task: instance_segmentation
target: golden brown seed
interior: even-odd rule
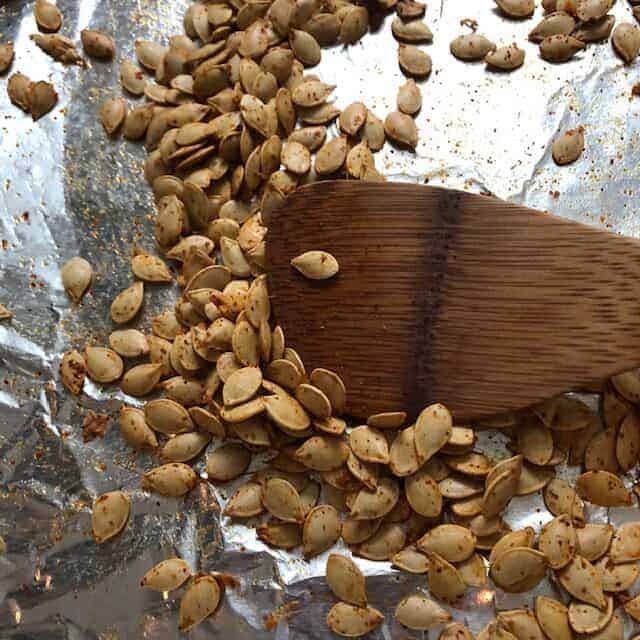
[[[256,533],[259,539],[271,546],[284,549],[291,549],[300,545],[302,541],[302,534],[300,525],[293,523],[279,522],[274,520],[260,525],[256,529]]]
[[[555,35],[544,38],[540,43],[540,54],[543,59],[553,62],[562,62],[570,60],[575,54],[585,48],[585,44],[581,41],[569,35]]]
[[[338,262],[334,256],[327,252],[318,250],[308,251],[292,259],[291,265],[307,278],[315,280],[322,280],[330,278],[336,275],[339,270],[339,266]]]
[[[323,104],[335,89],[335,85],[327,84],[318,80],[307,80],[296,86],[291,93],[291,99],[295,105],[303,107],[313,107]]]
[[[602,557],[608,550],[613,536],[614,530],[613,526],[609,524],[587,524],[583,527],[576,529],[577,537],[577,552],[588,561],[592,562]]]
[[[123,98],[113,97],[104,102],[100,108],[99,117],[102,124],[105,130],[108,135],[114,135],[123,123],[127,114],[127,104]]]
[[[327,625],[332,632],[344,637],[360,637],[372,631],[379,626],[384,620],[383,614],[377,610],[371,607],[360,607],[344,602],[338,602],[331,609],[327,615]]]
[[[463,597],[465,590],[465,584],[458,570],[451,564],[435,553],[428,553],[429,561],[428,581],[429,591],[438,598],[454,606]]]
[[[65,290],[75,303],[80,302],[91,283],[93,275],[93,270],[89,262],[80,257],[75,257],[66,262],[61,272],[62,283]]]
[[[500,554],[491,565],[490,574],[495,583],[508,593],[522,593],[535,587],[545,575],[547,563],[545,555],[528,547],[513,547]]]
[[[450,50],[453,55],[460,60],[469,61],[484,60],[488,54],[496,49],[496,45],[485,37],[476,33],[460,35],[450,42]]]
[[[118,324],[123,324],[133,319],[137,314],[142,306],[144,294],[144,286],[142,282],[137,282],[122,291],[114,298],[110,308],[111,319]]]
[[[586,22],[600,19],[606,15],[613,5],[615,0],[578,0],[576,4],[576,16],[581,20]]]
[[[565,165],[574,162],[579,158],[583,151],[585,142],[584,137],[584,127],[578,127],[567,131],[555,140],[552,147],[552,153],[554,161],[559,165]]]
[[[629,563],[615,564],[607,555],[598,560],[594,565],[602,578],[602,582],[603,590],[607,592],[619,592],[630,588],[635,582],[640,574],[640,569],[636,563]]]
[[[518,68],[523,65],[525,58],[525,51],[518,47],[515,43],[510,45],[498,48],[494,51],[487,54],[484,61],[491,67],[506,71],[510,71]]]
[[[617,25],[613,31],[612,40],[612,45],[617,53],[627,65],[632,63],[638,55],[640,51],[640,29],[636,25],[625,22]]]
[[[173,400],[165,399],[157,399],[146,403],[144,410],[147,422],[151,428],[158,432],[168,435],[172,435],[194,430],[194,425],[189,413],[185,408]]]
[[[397,16],[392,22],[391,28],[394,36],[397,40],[414,43],[431,42],[433,38],[433,34],[427,25],[422,20],[417,19],[406,21]]]
[[[592,605],[575,601],[573,601],[569,604],[568,613],[569,622],[572,629],[578,633],[586,633],[591,634],[596,633],[608,625],[613,615],[613,597],[607,597],[607,604],[606,608],[602,610]]]
[[[11,75],[8,80],[7,87],[7,93],[12,103],[26,112],[30,111],[31,92],[32,82],[26,75],[18,72]]]
[[[396,619],[404,626],[415,630],[428,630],[436,627],[451,620],[451,614],[434,601],[419,593],[415,593],[404,598],[397,606],[395,612]]]
[[[251,453],[244,447],[236,443],[229,443],[222,446],[208,454],[206,465],[207,473],[210,481],[215,482],[227,482],[236,478],[243,474],[248,467],[251,461]]]
[[[603,592],[602,581],[601,575],[596,568],[584,558],[576,554],[569,564],[558,572],[556,575],[560,583],[568,593],[576,599],[593,605],[599,608],[604,608],[606,605],[606,599]]]
[[[4,43],[0,43],[0,74],[6,72],[10,67],[14,57],[14,46],[12,42],[8,42]]]
[[[634,502],[631,493],[627,490],[622,481],[618,476],[607,471],[599,470],[588,471],[577,478],[576,483],[576,489],[578,493],[582,498],[600,506],[605,506],[609,507],[618,506],[629,506]]]
[[[611,33],[615,24],[615,15],[607,15],[599,20],[587,22],[582,22],[571,34],[573,37],[586,43],[591,42],[596,42],[602,40],[607,39]]]
[[[535,4],[534,0],[496,0],[499,9],[506,15],[513,18],[524,18],[529,17],[535,12]]]
[[[296,58],[306,66],[314,66],[320,62],[321,56],[321,52],[319,44],[311,34],[297,29],[292,29],[289,34],[289,43]]]
[[[204,620],[209,616],[214,613],[218,606],[221,598],[222,592],[218,581],[212,575],[199,575],[187,588],[180,602],[179,621],[179,629],[184,632],[189,630]]]
[[[46,0],[36,0],[34,8],[34,16],[37,24],[40,31],[47,32],[56,32],[62,27],[62,14],[56,5]]]
[[[359,545],[355,552],[360,556],[372,560],[389,560],[406,545],[406,533],[400,524],[390,522],[386,522],[368,539]]]
[[[424,464],[445,445],[451,436],[452,430],[452,418],[450,413],[444,405],[440,404],[433,404],[424,409],[417,418],[414,431],[414,438],[417,457],[420,464]]]
[[[569,517],[565,514],[558,517],[552,520],[543,527],[541,532],[538,546],[540,551],[546,556],[549,566],[553,569],[559,569],[567,565],[571,560],[576,551],[577,541],[577,534]]]
[[[574,522],[579,525],[584,524],[585,520],[582,501],[573,488],[564,480],[557,478],[553,478],[545,487],[543,495],[545,504],[551,513],[556,516],[563,514],[569,515]]]
[[[30,106],[30,112],[34,121],[38,119],[53,109],[58,100],[58,95],[52,84],[44,81],[40,81],[31,84],[29,100]]]
[[[132,258],[131,264],[134,275],[142,280],[148,282],[157,283],[170,282],[172,279],[172,274],[168,267],[161,259],[156,256],[144,253],[140,253]]]
[[[395,506],[399,499],[400,491],[398,484],[393,478],[386,477],[380,478],[374,491],[363,489],[359,491],[351,507],[351,517],[357,520],[368,520],[380,518],[388,514]]]
[[[156,386],[159,382],[162,374],[163,365],[151,363],[138,365],[128,370],[122,380],[121,387],[124,392],[135,397],[141,397],[150,393]]]
[[[337,554],[330,554],[327,560],[326,567],[326,580],[329,587],[338,599],[356,606],[366,607],[367,602],[364,576],[356,564],[349,558],[345,556]]]
[[[296,449],[295,458],[304,464],[307,468],[319,471],[327,471],[340,468],[344,465],[349,455],[349,448],[345,442],[341,439],[323,436],[313,436]]]
[[[306,559],[317,555],[328,549],[336,543],[340,536],[341,526],[339,514],[335,508],[329,505],[321,505],[311,509],[305,519],[303,527],[303,552]]]
[[[55,34],[32,34],[30,37],[41,49],[55,60],[65,64],[77,64],[84,67],[84,61],[77,51],[72,40],[66,37]]]
[[[466,528],[462,526],[453,524],[445,524],[434,527],[416,542],[418,549],[425,553],[434,552],[446,560],[453,563],[461,562],[469,558],[474,552],[476,539],[474,534]]]
[[[396,142],[414,149],[418,142],[418,133],[416,125],[413,119],[409,116],[399,111],[394,111],[387,115],[384,124],[384,132],[392,139]]]
[[[112,59],[115,55],[115,44],[112,38],[106,34],[100,31],[88,29],[81,30],[81,39],[84,52],[91,57],[106,60]]]
[[[92,533],[97,544],[101,544],[119,534],[125,526],[128,520],[130,511],[130,500],[126,493],[119,491],[114,491],[103,494],[96,499],[93,505],[92,512]]]
[[[569,35],[573,33],[576,26],[576,22],[573,16],[563,12],[554,12],[544,17],[529,34],[529,40],[536,43],[541,42],[544,38],[555,35]],[[574,33],[574,37],[581,40],[583,39]]]
[[[550,640],[573,640],[574,636],[568,621],[568,610],[566,606],[560,602],[552,598],[545,596],[537,596],[535,603],[535,613],[537,621],[543,631]]]
[[[76,395],[80,394],[83,388],[87,369],[85,359],[82,354],[75,350],[71,350],[64,353],[63,357],[60,363],[60,378],[65,388],[72,393]]]
[[[314,168],[317,174],[322,175],[326,175],[334,173],[340,170],[344,164],[348,151],[348,145],[346,136],[339,136],[324,145],[318,152],[315,159]]]
[[[132,407],[128,407],[123,405],[120,410],[119,415],[119,422],[120,432],[126,442],[134,448],[139,450],[146,449],[154,449],[158,446],[158,442],[154,432],[151,429],[146,422],[144,412],[138,409]]]
[[[123,372],[123,362],[119,355],[110,349],[99,347],[86,347],[85,352],[85,357],[88,375],[94,381],[105,384],[112,382],[120,378]]]
[[[262,488],[261,484],[253,482],[248,482],[237,489],[229,499],[226,505],[223,513],[230,517],[243,518],[256,516],[263,512],[262,499]]]
[[[398,92],[397,103],[399,111],[408,115],[414,115],[419,111],[422,105],[422,96],[419,88],[413,79],[408,79],[400,88]]]
[[[175,497],[183,496],[196,486],[198,479],[194,471],[188,465],[181,463],[169,463],[153,469],[145,474],[142,479],[142,488],[164,496]]]
[[[300,496],[296,489],[288,481],[278,478],[274,478],[267,481],[263,488],[263,506],[275,517],[286,522],[296,522],[300,523],[304,521],[304,511]]]
[[[178,588],[188,580],[191,575],[191,570],[187,562],[179,558],[172,558],[161,562],[154,566],[145,574],[141,580],[141,586],[160,592],[171,591]]]
[[[406,478],[405,487],[406,497],[413,510],[424,517],[431,518],[439,516],[442,510],[442,494],[438,485],[428,473],[425,468]]]
[[[355,428],[349,435],[349,445],[356,456],[366,462],[386,464],[389,462],[389,450],[387,441],[383,433],[367,425]]]
[[[123,88],[131,94],[135,96],[139,96],[143,94],[147,81],[143,72],[133,63],[129,60],[123,60],[120,67],[120,78]]]
[[[466,627],[460,623],[455,622],[445,626],[437,640],[474,640],[474,637]],[[407,0],[400,0],[401,3]]]
[[[404,44],[400,44],[398,50],[398,59],[400,67],[405,74],[416,77],[426,77],[431,73],[432,67],[432,61],[429,55],[414,45]]]
[[[609,555],[612,561],[617,564],[629,562],[634,562],[640,559],[640,522],[630,522],[624,524],[618,528],[614,535],[611,545]]]

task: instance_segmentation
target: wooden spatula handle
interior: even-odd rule
[[[275,213],[268,237],[274,309],[291,344],[299,350],[307,365],[336,369],[348,384],[350,412],[359,417],[375,411],[406,409],[414,413],[433,400],[449,405],[459,421],[521,407],[640,364],[640,242],[495,199],[419,185],[359,184],[340,182],[312,184],[291,195],[284,209]],[[334,280],[316,283],[291,272],[289,259],[309,249],[323,249],[335,255],[342,269]]]

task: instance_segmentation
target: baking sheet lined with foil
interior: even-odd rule
[[[132,243],[153,250],[153,200],[141,173],[143,146],[106,137],[95,115],[104,98],[119,94],[119,60],[134,57],[135,38],[165,39],[180,32],[187,0],[57,0],[65,19],[61,33],[78,41],[81,28],[93,27],[113,35],[117,43],[117,63],[92,62],[87,70],[54,63],[28,39],[36,30],[31,1],[11,0],[0,5],[0,40],[14,40],[17,54],[11,70],[53,82],[61,98],[55,110],[36,123],[8,102],[5,74],[0,81],[0,299],[15,315],[0,325],[0,529],[9,551],[0,557],[0,638],[177,638],[178,591],[165,598],[139,588],[140,577],[155,563],[174,554],[185,558],[195,570],[232,573],[239,585],[228,589],[219,611],[189,634],[194,638],[330,638],[324,619],[334,600],[323,581],[327,552],[307,563],[299,554],[272,550],[256,539],[254,531],[220,516],[222,506],[239,482],[218,489],[204,482],[184,500],[165,499],[140,491],[140,474],[155,464],[150,456],[134,456],[119,436],[115,416],[124,396],[115,388],[103,389],[88,381],[80,399],[68,397],[56,373],[62,352],[92,342],[103,345],[112,328],[107,309],[115,293],[131,282],[129,259]],[[483,192],[631,236],[640,237],[637,189],[640,167],[639,99],[631,97],[631,86],[640,79],[639,65],[623,66],[608,43],[592,45],[569,64],[544,63],[525,36],[542,14],[539,7],[533,20],[511,22],[497,13],[491,1],[438,0],[429,2],[425,20],[434,33],[434,44],[424,47],[433,59],[434,72],[421,86],[424,104],[417,118],[421,140],[414,154],[387,145],[376,157],[377,168],[392,180],[413,181]],[[398,68],[389,17],[355,46],[323,49],[321,65],[312,71],[338,87],[334,94],[339,107],[360,99],[381,118],[395,108],[396,90],[405,79]],[[525,67],[510,74],[487,71],[483,63],[461,63],[449,54],[449,41],[466,30],[459,22],[467,17],[478,21],[478,30],[500,45],[515,42],[526,49]],[[389,564],[361,560],[371,604],[386,613],[386,622],[371,638],[421,637],[400,627],[391,615],[399,599],[425,584],[425,578],[393,571]],[[97,495],[119,487],[131,492],[132,517],[124,532],[108,544],[97,547],[90,534],[90,506]],[[478,632],[499,608],[531,607],[537,594],[557,593],[547,580],[534,591],[519,596],[472,588],[453,617]],[[60,283],[60,267],[75,254],[88,258],[97,275],[81,307],[71,304]],[[558,169],[551,160],[550,145],[557,130],[580,124],[586,128],[586,151],[575,165]],[[551,518],[539,495],[513,499],[506,518],[511,527],[541,526]],[[148,286],[140,327],[148,329],[151,317],[173,303],[175,288]],[[113,416],[105,437],[83,443],[82,422],[88,409]],[[591,509],[591,520],[619,523],[637,518],[637,509]],[[503,436],[482,432],[477,448],[496,455],[507,455]],[[633,21],[628,5],[619,0],[613,10],[617,17]],[[267,616],[289,602],[285,615]],[[559,475],[575,476],[575,470],[560,468]]]

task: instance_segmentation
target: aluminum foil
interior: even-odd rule
[[[220,511],[235,485],[218,490],[203,482],[186,500],[160,499],[139,490],[139,475],[154,464],[150,457],[134,457],[123,443],[112,421],[104,437],[84,443],[81,425],[88,409],[114,416],[123,398],[116,389],[102,389],[88,382],[80,399],[68,398],[56,374],[63,351],[105,341],[111,328],[107,310],[114,293],[130,283],[128,260],[133,242],[152,249],[152,198],[140,171],[145,152],[139,145],[106,139],[95,115],[106,96],[119,93],[117,64],[94,63],[87,70],[55,64],[28,39],[36,31],[31,1],[5,0],[0,7],[0,40],[13,40],[17,51],[12,70],[53,82],[60,95],[59,107],[36,123],[8,102],[5,76],[0,80],[0,299],[15,315],[0,325],[0,531],[9,549],[0,559],[0,638],[79,639],[177,638],[178,591],[165,598],[138,588],[140,576],[155,563],[173,554],[187,559],[195,570],[225,572],[236,577],[218,613],[190,633],[192,638],[329,638],[324,618],[333,600],[323,581],[326,553],[306,563],[298,553],[275,552],[256,540],[253,530],[221,518]],[[566,65],[544,63],[526,37],[534,22],[504,20],[489,1],[436,0],[429,2],[426,19],[434,33],[432,77],[422,84],[424,105],[417,119],[421,140],[414,154],[388,146],[376,158],[378,168],[390,178],[485,192],[627,235],[640,236],[636,187],[640,170],[640,100],[630,97],[640,66],[623,66],[608,43],[591,46]],[[355,46],[325,50],[318,74],[335,85],[338,106],[361,99],[381,117],[395,107],[396,89],[404,80],[397,64],[389,17]],[[78,41],[81,28],[94,27],[115,35],[119,58],[133,58],[133,41],[138,37],[161,40],[180,32],[186,0],[57,0],[65,19],[62,33]],[[460,21],[469,18],[478,21],[478,30],[502,45],[517,41],[528,52],[524,68],[510,74],[486,71],[483,64],[460,63],[448,53],[449,40],[465,30]],[[400,598],[425,584],[424,578],[396,572],[387,564],[357,560],[367,575],[370,602],[387,614],[387,621],[372,638],[420,638],[395,624],[391,613]],[[120,487],[132,493],[132,518],[124,533],[108,545],[95,546],[90,535],[90,505],[97,494]],[[531,606],[537,593],[557,593],[547,581],[534,592],[515,596],[487,589],[471,589],[454,616],[477,633],[499,608]],[[60,266],[75,254],[88,257],[98,274],[81,307],[72,305],[61,287]],[[576,164],[560,169],[551,162],[550,145],[557,130],[580,124],[586,126],[586,152]],[[539,495],[513,500],[507,517],[511,527],[540,526],[550,518]],[[170,304],[177,291],[149,286],[141,325],[148,328],[150,317]],[[595,521],[638,519],[636,509],[594,510],[589,515]],[[504,454],[504,438],[483,433],[478,448]],[[620,19],[632,20],[628,6],[621,0],[613,10]]]

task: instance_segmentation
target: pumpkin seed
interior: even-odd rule
[[[504,611],[497,614],[497,622],[501,625],[516,638],[527,638],[531,640],[545,640],[545,637],[533,613],[526,609],[514,609],[516,610]]]
[[[188,465],[176,462],[166,464],[151,470],[145,474],[142,479],[142,488],[164,496],[177,497],[183,496],[194,488],[198,481],[196,474]]]
[[[555,476],[553,469],[548,469],[523,465],[516,492],[517,496],[527,495],[538,491],[544,488]]]
[[[44,81],[41,81],[30,84],[29,94],[30,113],[34,121],[38,119],[50,111],[57,104],[58,96],[52,84]]]
[[[193,432],[177,435],[169,440],[162,448],[160,453],[163,460],[174,462],[186,462],[192,460],[200,454],[208,444],[210,440],[209,435],[199,432]]]
[[[475,547],[475,535],[470,531],[464,527],[453,524],[445,524],[434,527],[417,541],[417,548],[426,553],[433,552],[451,563],[461,562],[467,559],[473,554]]]
[[[206,468],[209,480],[213,482],[227,482],[236,478],[243,474],[247,469],[251,461],[251,454],[247,449],[240,445],[235,443],[230,443],[223,445],[207,455]]]
[[[14,46],[12,42],[8,42],[4,43],[0,43],[0,74],[6,72],[10,67],[14,57]]]
[[[343,440],[335,438],[323,436],[313,436],[298,448],[295,453],[295,458],[304,464],[307,468],[319,471],[327,471],[338,468],[344,465],[349,455],[349,448]]]
[[[344,136],[339,136],[324,145],[318,152],[316,156],[314,167],[315,172],[319,175],[325,175],[334,173],[341,169],[346,159],[348,149],[347,138]],[[293,260],[292,264],[298,268]],[[294,260],[300,260],[300,256]],[[304,256],[312,252],[307,252]]]
[[[497,48],[496,50],[488,53],[485,58],[485,62],[491,67],[506,71],[510,71],[519,68],[524,64],[525,56],[525,51],[514,44]]]
[[[344,44],[353,44],[360,40],[367,32],[369,25],[369,17],[367,9],[363,6],[352,6],[347,8],[342,18],[342,22],[340,28],[339,41]]]
[[[624,608],[625,612],[634,620],[637,622],[640,621],[640,595],[637,595],[633,598],[624,604]]]
[[[187,588],[180,602],[179,619],[179,627],[180,631],[188,631],[214,613],[218,606],[221,598],[221,589],[217,580],[212,575],[199,575],[194,580]]]
[[[131,264],[134,275],[142,280],[155,283],[164,282],[170,282],[172,278],[171,272],[165,263],[161,259],[156,256],[144,253],[140,253],[132,258]]]
[[[387,440],[382,433],[368,426],[360,426],[353,430],[349,435],[349,444],[353,452],[357,457],[366,462],[387,464],[389,461],[389,452]]]
[[[357,520],[368,520],[380,518],[388,514],[395,506],[398,501],[400,493],[399,487],[397,481],[388,477],[380,478],[374,491],[364,488],[358,492],[351,508],[351,517]]]
[[[585,21],[599,20],[606,15],[613,5],[615,0],[578,0],[576,7],[576,14],[579,19]]]
[[[584,603],[573,601],[569,604],[568,613],[569,623],[572,629],[578,633],[586,633],[590,634],[598,632],[608,625],[613,615],[613,598],[606,597],[607,605],[603,611],[592,605]]]
[[[547,563],[545,555],[528,547],[514,547],[506,550],[499,555],[490,566],[490,574],[495,584],[508,593],[522,593],[534,588],[545,576]]]
[[[284,549],[291,549],[299,546],[302,542],[302,538],[301,527],[297,524],[284,522],[272,521],[260,525],[256,528],[256,532],[259,539],[271,546]]]
[[[120,80],[123,87],[126,91],[135,96],[139,96],[143,95],[147,81],[142,71],[133,63],[129,60],[124,59],[122,62],[120,68]]]
[[[466,586],[481,588],[487,584],[487,573],[484,559],[477,553],[471,556],[466,560],[457,564],[456,567]]]
[[[313,280],[322,280],[330,278],[336,275],[339,270],[339,264],[335,257],[326,251],[313,250],[304,253],[291,260],[291,265],[306,277]]]
[[[439,516],[442,510],[442,494],[438,485],[426,472],[423,468],[416,473],[406,478],[405,483],[405,490],[407,499],[413,510],[425,517],[430,518]]]
[[[551,513],[555,516],[566,514],[578,525],[584,524],[585,520],[582,501],[574,489],[564,480],[557,478],[553,478],[545,488],[543,494],[545,504]]]
[[[586,43],[591,42],[596,42],[602,40],[607,39],[611,33],[615,23],[615,16],[611,15],[606,15],[599,20],[580,23],[576,29],[572,32],[572,36]]]
[[[66,37],[56,34],[41,34],[32,34],[30,37],[36,44],[41,49],[55,60],[65,64],[77,64],[80,66],[85,66],[85,62],[76,49],[73,41]]]
[[[223,388],[223,401],[226,406],[233,406],[248,401],[256,394],[262,383],[262,373],[258,367],[244,367],[233,372],[227,379]]]
[[[328,418],[331,414],[331,404],[325,394],[320,389],[309,384],[303,383],[296,386],[295,393],[297,399],[304,408],[315,417],[321,419]]]
[[[262,488],[261,484],[254,482],[248,482],[237,489],[229,499],[223,512],[227,516],[235,518],[245,518],[259,515],[263,512],[262,499]]]
[[[609,524],[591,524],[587,523],[584,527],[576,529],[577,539],[577,552],[588,561],[592,562],[602,557],[608,550],[613,536],[614,530],[613,526]]]
[[[475,61],[485,59],[489,53],[496,50],[496,45],[485,37],[474,32],[475,33],[466,34],[456,37],[450,44],[450,52],[457,58],[464,61]]]
[[[165,399],[157,399],[146,403],[144,410],[146,420],[149,426],[156,431],[168,435],[172,435],[194,430],[194,425],[189,413],[185,408],[173,400]]]
[[[551,640],[573,640],[574,636],[568,621],[568,610],[566,606],[560,602],[552,598],[545,596],[537,596],[535,603],[535,614],[539,625],[547,637]]]
[[[396,619],[403,625],[408,628],[416,630],[427,630],[432,629],[451,620],[451,614],[434,601],[419,593],[415,593],[404,598],[397,606],[395,612]]]
[[[338,602],[331,609],[327,615],[326,624],[332,632],[345,637],[360,637],[370,632],[382,624],[384,617],[382,613],[371,607],[360,607],[344,602]]]
[[[428,572],[429,564],[428,557],[417,549],[415,545],[411,545],[398,552],[391,558],[392,564],[407,572],[414,574],[425,574]]]
[[[364,462],[360,460],[350,451],[347,460],[347,467],[351,474],[368,488],[372,491],[377,486],[378,476],[378,469],[377,465]]]
[[[142,306],[144,294],[144,286],[142,282],[137,282],[122,291],[114,298],[110,308],[111,319],[118,324],[123,324],[128,322],[136,316]]]
[[[30,112],[31,102],[31,89],[32,83],[30,79],[23,74],[18,72],[11,75],[8,80],[7,87],[7,93],[12,103],[26,112]]]
[[[584,41],[574,30],[576,26],[576,22],[573,16],[563,12],[553,12],[543,18],[529,34],[529,40],[536,43],[540,43],[544,39],[550,36],[557,35],[569,35],[573,33],[574,37]]]
[[[106,60],[112,59],[115,55],[115,44],[112,38],[100,31],[89,29],[83,29],[80,34],[84,52],[91,57]]]
[[[609,554],[612,561],[617,564],[629,562],[634,562],[640,559],[640,523],[636,522],[630,522],[624,524],[618,528],[613,537]]]
[[[364,520],[360,520],[353,518],[347,518],[343,521],[341,534],[344,542],[351,545],[359,544],[370,538],[379,528],[382,523],[381,519]],[[327,492],[325,486],[325,496]]]
[[[640,30],[636,25],[625,22],[617,25],[613,31],[612,40],[612,44],[615,50],[625,63],[629,64],[634,61],[640,51]]]
[[[120,533],[125,526],[129,518],[130,510],[130,500],[126,493],[119,491],[113,491],[101,495],[94,501],[92,509],[92,530],[93,536],[97,544],[101,544],[114,537]]]
[[[584,558],[576,554],[568,565],[556,573],[558,580],[567,592],[576,599],[594,605],[602,610],[606,605],[606,599],[603,592],[601,575],[595,567]]]
[[[433,39],[433,34],[427,25],[421,19],[415,19],[406,21],[397,16],[392,22],[391,29],[393,34],[396,39],[401,41],[413,43],[430,43]]]
[[[577,478],[576,483],[576,488],[580,497],[600,506],[629,506],[634,502],[631,494],[625,487],[621,479],[617,476],[607,471],[599,470],[588,471]]]
[[[438,598],[451,605],[455,605],[464,596],[465,586],[463,579],[457,569],[451,564],[435,553],[428,553],[429,560],[428,583],[429,591]]]
[[[314,420],[314,426],[321,431],[336,436],[342,435],[346,428],[346,423],[343,419],[335,417],[331,417],[321,420]]]
[[[526,18],[531,16],[535,10],[535,5],[534,0],[496,0],[499,9],[507,16],[513,18]]]
[[[584,149],[584,127],[579,127],[568,131],[555,140],[552,146],[552,153],[554,161],[559,165],[564,165],[574,163],[580,156]]]
[[[438,482],[438,486],[441,493],[444,498],[455,499],[453,500],[468,498],[477,494],[483,493],[483,485],[471,477],[457,476],[446,477]]]
[[[61,278],[64,289],[74,302],[79,303],[86,292],[91,283],[93,275],[93,270],[89,262],[80,257],[74,257],[65,263],[61,271]]]
[[[492,467],[491,461],[487,457],[482,454],[472,452],[461,456],[451,456],[446,459],[446,464],[455,471],[464,475],[468,475],[482,477],[487,475],[490,471]]]
[[[272,478],[266,482],[263,488],[263,506],[275,517],[286,522],[296,522],[300,523],[304,521],[304,512],[302,503],[298,492],[288,481],[278,478]]]
[[[559,34],[546,37],[540,43],[540,54],[543,59],[552,62],[564,62],[569,60],[578,52],[585,48],[585,44],[572,36]]]
[[[62,27],[62,14],[56,5],[46,0],[36,0],[34,8],[34,16],[39,30],[46,32],[56,32]]]
[[[634,412],[630,412],[622,421],[618,430],[616,440],[616,457],[619,464],[623,471],[628,471],[635,466],[638,461],[640,454],[640,417]]]
[[[410,427],[398,433],[391,446],[389,453],[389,465],[392,472],[397,476],[409,476],[415,473],[420,467],[414,443],[414,433],[415,427]]]
[[[413,79],[408,79],[400,88],[398,92],[397,102],[398,110],[403,113],[409,115],[415,115],[420,109],[422,105],[422,96],[419,88]]]
[[[474,637],[466,627],[460,623],[455,622],[445,626],[440,635],[438,640],[473,640]],[[412,0],[400,0],[399,5],[405,3]]]
[[[335,85],[330,85],[318,80],[307,80],[296,86],[291,93],[291,99],[295,105],[305,107],[313,107],[323,104],[335,89]]]
[[[178,588],[191,577],[191,570],[187,562],[179,558],[173,558],[163,561],[154,566],[145,574],[141,580],[141,586],[147,588],[160,592],[165,592],[172,591]]]
[[[454,502],[450,505],[453,513],[460,517],[473,517],[481,514],[482,502],[482,496],[471,496],[471,497]]]
[[[119,422],[120,432],[126,442],[136,449],[154,449],[158,446],[158,442],[154,433],[146,422],[144,412],[138,409],[132,407],[122,406],[119,413]]]
[[[86,347],[85,352],[85,357],[87,372],[90,378],[96,382],[106,384],[115,381],[120,378],[123,372],[123,362],[119,355],[110,349],[99,347]]]
[[[607,592],[619,592],[628,589],[633,585],[640,574],[640,569],[636,563],[629,563],[615,564],[609,556],[604,556],[594,564],[602,579],[603,590]]]
[[[75,350],[71,350],[64,353],[60,363],[60,376],[62,383],[67,390],[75,395],[80,394],[83,388],[87,369],[85,359],[82,354]]]
[[[398,50],[398,61],[401,69],[407,75],[417,77],[426,77],[431,73],[432,67],[432,61],[429,55],[414,45],[406,44],[400,44]]]
[[[198,428],[218,438],[224,439],[226,436],[226,432],[224,426],[217,416],[209,411],[200,407],[191,407],[188,411],[189,415]]]
[[[369,538],[358,546],[356,552],[360,556],[372,560],[388,560],[403,548],[406,542],[406,533],[400,524],[394,523],[383,523],[377,531]]]
[[[121,387],[124,392],[135,397],[141,397],[150,393],[156,386],[161,379],[163,364],[143,364],[135,366],[126,372],[122,380]]]
[[[339,600],[361,607],[366,607],[367,602],[365,582],[364,576],[356,564],[349,558],[345,556],[337,554],[330,554],[327,560],[326,567],[326,580],[329,587]]]
[[[415,448],[419,463],[424,464],[447,443],[452,433],[452,420],[450,412],[442,404],[434,404],[423,410],[418,417],[415,425],[414,434]]]
[[[220,413],[221,418],[225,421],[233,424],[245,421],[261,413],[265,410],[265,405],[262,398],[259,397],[231,408],[226,407],[221,410]]]
[[[569,517],[565,514],[554,518],[542,528],[538,545],[541,552],[546,556],[549,566],[553,569],[559,569],[567,565],[571,560],[576,551],[577,541],[577,534]]]
[[[102,124],[105,130],[108,135],[114,135],[123,123],[127,114],[127,106],[126,101],[122,98],[113,97],[104,102],[100,108],[99,117]]]
[[[328,549],[336,543],[340,536],[341,525],[339,515],[336,509],[329,505],[323,505],[312,508],[304,520],[302,538],[303,536],[303,552],[306,559],[317,555]]]
[[[511,499],[515,495],[518,485],[519,474],[516,470],[508,469],[490,482],[487,478],[487,483],[483,498],[483,502],[482,513],[487,517],[491,517],[497,515],[503,511]]]

